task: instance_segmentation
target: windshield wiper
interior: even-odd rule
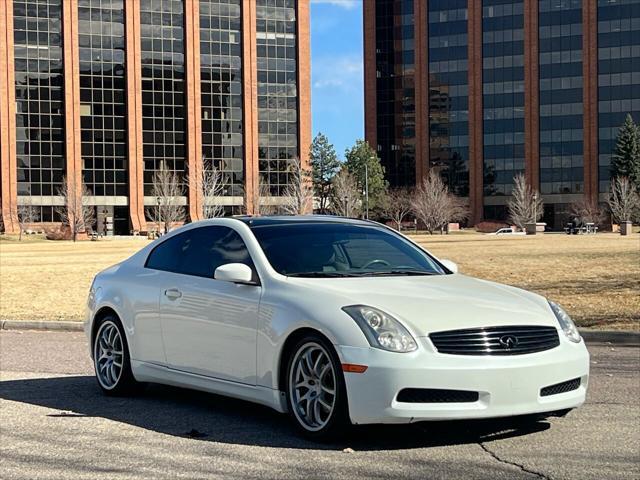
[[[359,276],[353,273],[339,272],[323,272],[317,271],[319,272],[300,272],[287,274],[285,275],[291,277],[314,278],[328,278],[351,277]]]
[[[418,270],[411,270],[397,269],[395,270],[376,271],[368,272],[363,272],[358,274],[358,276],[399,276],[403,275],[406,276],[421,276],[438,275],[438,273],[434,272]]]

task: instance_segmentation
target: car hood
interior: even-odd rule
[[[390,314],[405,324],[418,336],[425,336],[432,332],[488,326],[523,325],[557,326],[557,322],[545,298],[517,288],[477,279],[458,274],[449,275],[323,279],[288,279],[296,284],[313,289],[308,295],[320,295],[324,293],[335,301],[341,302],[342,306],[361,304],[376,307]]]

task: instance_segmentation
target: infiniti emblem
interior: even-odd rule
[[[505,349],[510,350],[514,348],[518,345],[518,339],[516,336],[512,335],[505,335],[501,337],[500,336],[499,342],[501,346]]]

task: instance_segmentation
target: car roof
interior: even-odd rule
[[[265,226],[279,226],[301,224],[327,224],[325,223],[352,225],[373,226],[377,223],[364,220],[342,217],[327,215],[275,215],[273,216],[241,216],[233,217],[248,225],[251,228]]]

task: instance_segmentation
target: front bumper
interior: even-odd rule
[[[351,420],[354,424],[389,423],[407,423],[426,420],[476,419],[540,413],[574,408],[584,403],[589,378],[589,355],[583,341],[577,344],[570,342],[561,334],[561,346],[545,351],[531,354],[507,356],[464,356],[438,353],[426,336],[418,339],[419,349],[410,353],[394,353],[372,348],[337,346],[338,355],[343,363],[367,365],[368,369],[362,374],[344,372]],[[397,401],[398,393],[405,388],[439,389],[473,391],[479,394],[477,401],[465,403],[410,403]],[[548,396],[540,396],[540,389],[580,377],[580,386],[575,390]]]

